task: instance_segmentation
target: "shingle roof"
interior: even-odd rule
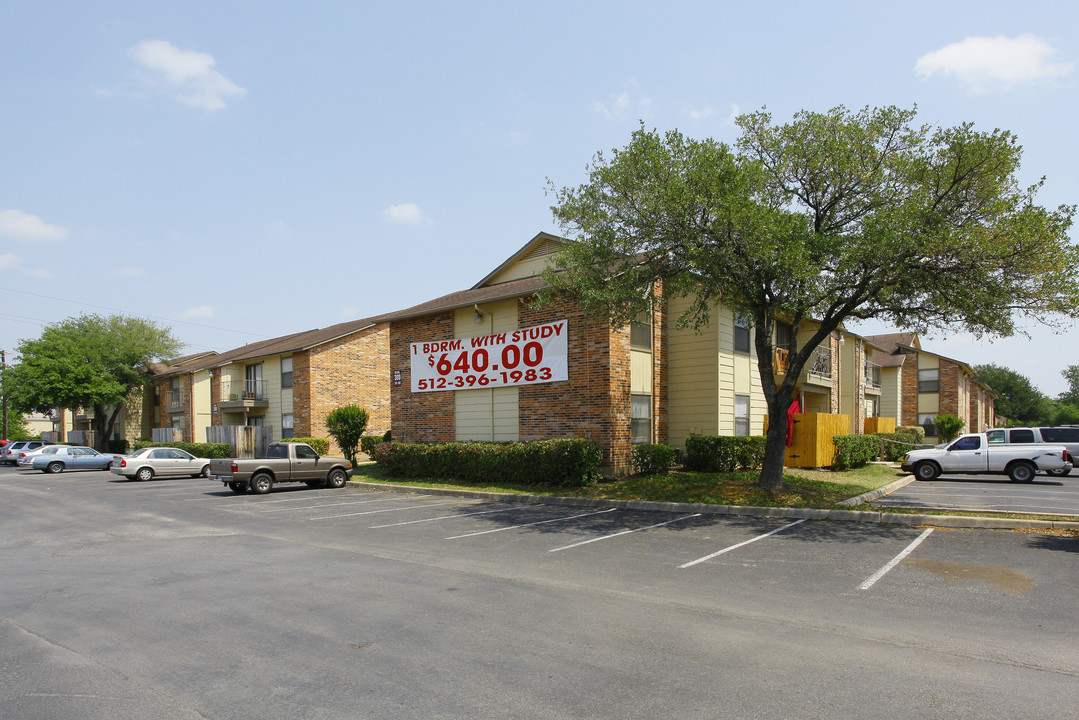
[[[541,276],[529,276],[531,277],[450,293],[439,298],[399,311],[390,313],[379,317],[380,321],[397,321],[467,307],[519,297],[526,297],[534,294],[547,286]]]

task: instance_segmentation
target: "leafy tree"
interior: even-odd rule
[[[170,329],[160,327],[151,321],[119,315],[83,315],[46,326],[40,338],[21,341],[18,348],[19,361],[9,372],[10,396],[14,408],[27,412],[44,412],[56,407],[71,409],[93,409],[95,442],[99,449],[105,449],[120,411],[130,394],[148,381],[147,367],[151,362],[175,356],[183,344],[172,336]]]
[[[934,422],[939,437],[942,442],[949,442],[956,437],[966,424],[964,420],[953,414],[944,413],[937,416]]]
[[[544,295],[567,294],[593,313],[622,326],[664,299],[687,296],[693,302],[678,320],[680,326],[703,327],[717,306],[725,306],[753,324],[758,372],[770,415],[761,485],[770,489],[781,486],[787,412],[800,374],[815,348],[846,320],[880,319],[905,329],[958,328],[980,335],[1005,336],[1015,332],[1017,319],[1028,315],[1053,326],[1058,315],[1079,316],[1079,291],[1070,270],[1079,264],[1079,249],[1067,238],[1075,207],[1044,208],[1034,203],[1038,186],[1021,189],[1015,177],[1022,152],[1014,135],[1007,131],[978,132],[969,124],[939,129],[913,125],[915,111],[891,107],[851,112],[842,107],[823,113],[800,111],[789,124],[776,126],[764,110],[737,118],[742,133],[736,151],[712,139],[692,140],[675,131],[647,131],[642,124],[625,148],[594,156],[585,185],[551,190],[557,201],[552,210],[564,233],[574,239],[544,275],[551,289]],[[788,372],[777,381],[773,349],[777,318],[792,324]],[[797,346],[801,328],[812,332],[803,346]]]
[[[350,463],[355,464],[358,447],[368,422],[369,417],[367,411],[354,405],[349,405],[338,408],[330,412],[326,419],[327,430],[334,439]]]
[[[9,412],[7,416],[7,432],[2,439],[14,440],[23,440],[36,439],[31,436],[30,430],[22,414],[17,412]]]
[[[1079,365],[1070,365],[1061,373],[1067,381],[1069,386],[1068,390],[1058,396],[1058,402],[1067,404],[1072,406],[1079,407]]]
[[[1061,403],[1057,405],[1050,423],[1055,426],[1068,425],[1079,425],[1079,405]]]
[[[1017,425],[1041,425],[1049,422],[1054,409],[1052,401],[1037,389],[1027,377],[1007,368],[992,364],[981,364],[973,367],[978,380],[984,383],[998,395],[995,405],[997,413]]]

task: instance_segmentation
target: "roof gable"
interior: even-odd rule
[[[537,276],[549,265],[551,260],[561,249],[568,240],[544,232],[540,232],[509,258],[502,263],[472,288],[474,289]]]

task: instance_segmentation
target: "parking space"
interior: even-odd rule
[[[1039,474],[1032,483],[1011,483],[1006,476],[986,475],[956,475],[938,478],[932,481],[916,481],[872,503],[877,506],[929,510],[953,510],[975,512],[997,512],[1079,516],[1079,475],[1056,477]]]

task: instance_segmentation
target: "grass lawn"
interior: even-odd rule
[[[840,472],[793,469],[785,470],[783,487],[774,494],[756,486],[759,472],[722,473],[678,472],[662,475],[627,478],[601,482],[581,488],[538,488],[534,486],[517,486],[493,482],[484,486],[425,481],[391,477],[382,467],[372,464],[358,466],[354,471],[353,480],[377,483],[479,491],[587,498],[732,505],[828,509],[836,508],[838,502],[884,486],[902,477],[895,467],[876,465]]]

